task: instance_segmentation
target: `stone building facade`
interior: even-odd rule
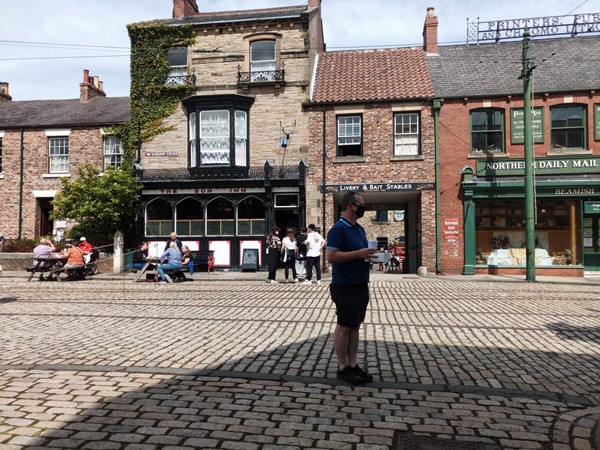
[[[80,85],[80,98],[68,100],[13,101],[8,93],[9,83],[2,83],[2,97],[5,101],[0,102],[0,195],[4,199],[0,221],[0,233],[7,238],[34,238],[42,236],[62,237],[66,223],[51,221],[52,200],[61,187],[60,178],[76,176],[78,166],[85,163],[91,163],[102,169],[107,164],[120,164],[119,144],[107,132],[111,126],[129,121],[129,98],[108,98],[104,92],[101,81],[96,77],[91,77],[85,69],[83,81]]]
[[[244,249],[258,249],[261,265],[263,261],[265,235],[273,227],[295,229],[306,224],[305,207],[306,189],[305,185],[309,138],[309,117],[303,106],[308,97],[311,76],[318,52],[323,49],[320,0],[310,0],[307,5],[214,13],[202,12],[194,0],[174,0],[173,18],[160,23],[175,26],[192,26],[195,38],[190,46],[172,50],[173,55],[180,51],[179,62],[172,58],[173,80],[177,80],[177,70],[188,83],[192,75],[193,82],[172,115],[164,120],[168,130],[142,144],[137,168],[143,187],[137,232],[139,239],[149,240],[151,253],[161,253],[165,238],[174,230],[192,250],[213,250],[217,268],[240,268]]]

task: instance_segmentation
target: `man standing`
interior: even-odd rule
[[[303,284],[312,284],[312,269],[315,268],[317,279],[317,285],[321,285],[321,268],[320,266],[321,252],[326,243],[324,238],[316,231],[316,227],[313,223],[308,226],[308,235],[305,242],[307,251],[306,256],[306,278]]]
[[[363,217],[365,210],[364,200],[360,194],[352,192],[347,192],[342,199],[343,214],[330,230],[327,237],[327,259],[332,265],[332,281],[330,287],[331,297],[336,306],[337,324],[333,337],[335,352],[338,359],[339,369],[336,377],[351,384],[360,384],[372,381],[373,377],[361,368],[357,363],[360,324],[364,321],[369,300],[369,292],[370,258],[378,249],[369,249],[366,234],[362,226],[357,223],[358,219]]]
[[[177,238],[177,234],[175,232],[171,232],[173,233],[170,233],[170,240],[167,241],[165,246],[164,251],[166,251],[170,248],[170,244],[174,242],[174,244],[175,242],[179,250],[181,254],[183,250],[181,240]]]

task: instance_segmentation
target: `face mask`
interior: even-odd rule
[[[357,210],[355,212],[355,213],[359,219],[363,217],[366,210],[366,209],[365,205],[359,205],[358,207],[357,205]]]

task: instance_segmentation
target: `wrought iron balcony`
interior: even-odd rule
[[[280,84],[285,81],[285,70],[273,70],[261,71],[241,72],[241,66],[238,67],[237,81],[238,85],[245,85],[256,84],[269,83]]]
[[[174,73],[167,76],[165,83],[166,86],[195,86],[196,83],[195,68],[192,70],[192,74],[178,74]]]

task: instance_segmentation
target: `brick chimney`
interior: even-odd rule
[[[308,0],[308,8],[310,9],[317,8],[318,14],[316,21],[317,31],[316,29],[317,35],[317,51],[321,52],[325,50],[325,45],[324,40],[322,20],[321,7],[321,0]]]
[[[0,102],[7,102],[12,101],[12,97],[9,94],[9,83],[7,82],[0,82]]]
[[[180,18],[186,16],[192,16],[199,13],[199,10],[197,5],[196,0],[173,0],[173,18]]]
[[[103,82],[99,80],[98,76],[89,77],[89,70],[84,69],[83,74],[83,81],[80,85],[80,102],[86,102],[96,97],[106,97],[106,94],[103,90]]]
[[[424,45],[424,49],[427,54],[437,54],[438,50],[438,35],[437,31],[438,27],[438,19],[435,13],[434,7],[427,7],[427,13],[423,30]]]

